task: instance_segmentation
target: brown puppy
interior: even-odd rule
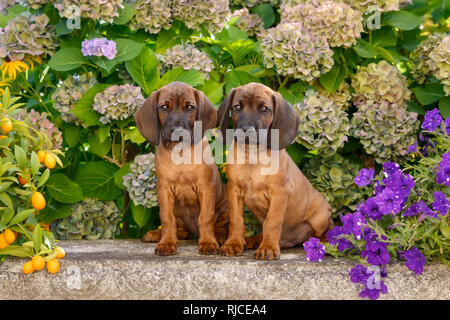
[[[268,169],[272,164],[263,163],[260,159],[254,164],[249,164],[249,145],[233,141],[227,161],[228,193],[230,226],[228,239],[221,248],[221,254],[229,256],[242,254],[244,247],[253,248],[259,245],[254,256],[258,259],[271,260],[280,258],[280,248],[287,248],[302,243],[312,236],[323,237],[333,224],[331,218],[331,208],[321,193],[314,189],[284,149],[290,144],[296,136],[300,119],[291,106],[278,93],[263,85],[255,83],[251,83],[232,90],[219,109],[219,119],[222,132],[228,127],[230,111],[234,129],[241,129],[245,132],[252,130],[257,132],[262,129],[279,129],[279,145],[276,151],[268,148],[267,153],[268,158],[279,151],[278,170],[272,170],[271,174],[262,174],[262,169]],[[249,239],[244,239],[244,223],[243,218],[244,204],[248,207],[262,225],[262,235]],[[237,152],[245,149],[245,164],[237,164]],[[260,140],[257,147],[260,151],[265,141]],[[272,134],[268,133],[268,142]]]
[[[202,121],[202,130],[199,141],[195,142],[200,144],[202,152],[211,153],[207,140],[202,137],[205,131],[215,127],[217,123],[217,110],[202,92],[180,82],[174,82],[163,87],[159,90],[152,93],[135,115],[136,123],[142,135],[150,142],[155,145],[157,184],[157,193],[160,206],[160,214],[162,229],[151,231],[144,236],[144,241],[159,242],[155,249],[155,253],[159,255],[171,255],[177,252],[177,238],[181,240],[187,238],[189,232],[195,235],[199,235],[199,254],[218,254],[219,246],[216,236],[221,244],[225,239],[227,222],[227,198],[226,189],[220,178],[216,163],[208,164],[202,160],[200,163],[185,163],[177,164],[174,160],[172,153],[174,146],[180,143],[172,141],[172,133],[184,129],[194,138],[194,121]],[[194,150],[194,142],[186,151],[191,160]]]

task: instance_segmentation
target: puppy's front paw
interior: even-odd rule
[[[217,242],[213,241],[200,241],[198,247],[198,252],[201,254],[210,255],[217,254],[219,250],[219,246]]]
[[[155,248],[155,254],[158,255],[162,256],[175,255],[177,251],[177,247],[176,243],[167,242],[161,243],[161,242],[157,244]]]
[[[255,253],[255,257],[256,259],[265,260],[276,260],[280,259],[280,247],[272,244],[264,244],[262,243],[258,248]]]
[[[152,243],[159,242],[161,238],[161,230],[151,230],[146,233],[142,239],[143,242],[150,242]]]
[[[221,255],[226,256],[241,256],[243,253],[244,246],[242,242],[234,241],[229,241],[227,240],[222,246],[220,249]]]

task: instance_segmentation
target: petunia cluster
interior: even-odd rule
[[[156,185],[157,179],[155,165],[155,155],[152,153],[137,156],[130,165],[130,172],[123,177],[123,183],[135,205],[142,205],[148,208],[158,206],[158,202],[156,190]]]
[[[102,20],[109,23],[112,23],[114,19],[119,16],[120,10],[124,8],[123,4],[124,0],[58,0],[54,5],[55,8],[58,9],[60,16],[69,19],[78,16],[82,18],[88,18],[94,20]]]
[[[331,47],[349,47],[355,44],[357,39],[361,37],[361,32],[363,32],[362,13],[352,9],[348,4],[331,1],[325,1],[316,6],[312,3],[300,4],[293,6],[286,6],[281,15],[282,22],[301,22],[304,28],[327,38],[328,42]]]
[[[104,56],[111,61],[116,56],[117,52],[116,44],[113,40],[109,40],[105,38],[96,38],[89,40],[83,40],[82,45],[81,51],[84,56]]]
[[[73,75],[69,75],[64,81],[60,81],[55,91],[51,96],[54,101],[54,108],[61,113],[61,117],[63,121],[68,122],[74,122],[77,124],[81,123],[75,115],[71,113],[72,109],[85,92],[97,83],[97,81],[92,72],[88,72],[80,75],[75,74]]]
[[[334,63],[333,57],[333,52],[330,48],[326,37],[306,30],[301,23],[281,23],[275,27],[266,30],[265,36],[261,39],[260,47],[263,53],[263,61],[267,68],[271,68],[275,67],[278,73],[282,75],[289,76],[306,81],[311,81],[330,71]]]
[[[93,199],[86,199],[81,202],[73,205],[71,210],[71,215],[63,219],[58,221],[54,233],[57,239],[65,240],[78,239],[96,240],[99,239],[112,239],[120,233],[119,223],[120,221],[120,211],[117,207],[114,201],[106,202]]]
[[[347,113],[333,103],[333,101],[313,90],[308,90],[305,95],[303,102],[292,106],[297,112],[301,120],[297,135],[296,141],[309,149],[316,150],[321,154],[325,156],[332,156],[338,149],[342,147],[347,140],[350,128],[349,121]]]
[[[54,27],[49,25],[49,19],[47,15],[43,14],[37,16],[24,12],[14,18],[9,20],[7,25],[2,29],[0,29],[0,57],[3,58],[7,57],[11,61],[23,60],[27,55],[32,56],[39,56],[45,54],[52,55],[58,46],[58,43],[55,37],[55,31]]]
[[[141,93],[141,88],[128,84],[123,85],[115,85],[109,87],[102,92],[97,93],[94,98],[93,109],[102,115],[99,120],[101,122],[105,124],[126,119],[133,115],[144,102],[145,100]]]
[[[173,0],[172,13],[173,17],[183,21],[189,29],[200,31],[205,28],[208,33],[219,33],[227,20],[227,18],[230,14],[229,4],[229,0]]]
[[[160,63],[166,68],[168,69],[180,67],[186,70],[190,70],[192,69],[197,70],[202,74],[205,79],[209,79],[209,73],[213,70],[214,66],[213,61],[209,57],[207,53],[201,51],[195,46],[191,44],[182,45],[180,44],[168,49],[163,56],[159,56]]]
[[[145,29],[148,33],[159,33],[163,29],[170,29],[173,21],[171,13],[172,4],[173,0],[136,0],[133,4],[135,10],[135,14],[131,20],[129,26],[131,30]]]

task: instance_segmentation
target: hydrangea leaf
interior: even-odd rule
[[[111,85],[108,84],[95,84],[92,88],[85,92],[81,99],[77,102],[71,111],[71,113],[75,114],[86,126],[92,126],[101,125],[99,120],[100,116],[98,112],[94,111],[92,107],[94,98],[96,94],[103,91]]]
[[[275,14],[272,6],[271,5],[266,3],[267,4],[261,4],[255,7],[252,11],[255,13],[263,20],[264,24],[264,28],[268,28],[274,24],[275,20]]]
[[[383,24],[387,24],[398,28],[402,30],[412,30],[416,28],[423,22],[423,18],[416,15],[412,13],[407,11],[402,10],[398,11],[389,12],[383,15],[382,22]]]
[[[80,140],[81,131],[82,127],[71,124],[65,124],[64,127],[64,139],[68,144],[72,148],[79,144]]]
[[[446,97],[441,98],[439,102],[439,108],[440,112],[444,119],[446,119],[450,117],[450,96],[446,96]]]
[[[69,179],[67,176],[62,173],[55,173],[57,174],[52,174],[47,182],[46,187],[48,191],[52,198],[59,202],[64,203],[70,203],[68,204],[76,203],[84,199],[83,191],[79,185],[75,182]]]
[[[50,58],[48,64],[50,68],[56,71],[69,71],[77,68],[84,64],[86,61],[80,49],[75,47],[67,47],[59,50]]]
[[[100,141],[100,139],[98,135],[94,133],[94,134],[90,135],[89,138],[89,150],[95,154],[102,158],[108,154],[108,153],[111,149],[111,138],[107,137],[104,141]]]
[[[330,94],[336,91],[337,90],[344,79],[346,75],[345,69],[344,69],[342,65],[335,63],[331,70],[327,73],[320,76],[319,80],[324,89]]]
[[[361,39],[358,39],[354,49],[358,55],[364,58],[373,58],[377,56],[378,52],[376,48],[372,45],[366,41]]]
[[[117,171],[115,172],[114,177],[114,181],[117,187],[118,187],[123,190],[125,190],[126,189],[124,185],[123,184],[123,176],[129,173],[130,171],[130,166],[131,162],[128,162],[121,168]]]
[[[200,72],[196,70],[192,69],[188,71],[181,68],[174,68],[164,74],[162,78],[157,82],[155,89],[158,89],[169,83],[176,81],[183,82],[190,85],[194,87],[204,84],[204,79]]]
[[[231,71],[227,73],[225,77],[226,79],[226,94],[228,94],[233,88],[252,82],[261,82],[260,80],[249,73],[243,71],[231,70]]]
[[[123,25],[130,21],[133,16],[134,16],[135,12],[134,8],[128,4],[127,3],[123,3],[123,9],[119,9],[119,16],[114,18],[113,22],[117,25]]]
[[[164,54],[167,49],[172,47],[177,44],[181,44],[181,40],[177,34],[173,29],[168,29],[170,30],[161,30],[157,37],[156,44],[156,50],[155,52],[160,54]]]
[[[144,227],[147,223],[150,217],[150,209],[145,207],[141,205],[135,206],[132,202],[131,206],[131,210],[134,221],[137,223],[140,228]]]
[[[411,90],[415,93],[415,95],[419,102],[423,105],[429,105],[435,102],[440,100],[444,95],[443,88],[442,90],[442,85],[438,84],[428,84],[424,87],[418,87]]]
[[[150,94],[159,79],[159,74],[157,68],[158,61],[155,55],[151,49],[145,46],[138,56],[132,60],[126,62],[125,65],[128,72],[131,76],[141,88],[146,97]]]

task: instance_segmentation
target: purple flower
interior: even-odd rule
[[[386,187],[383,183],[382,185],[379,181],[376,181],[375,186],[375,195],[377,195],[381,193]]]
[[[425,202],[421,200],[421,201],[418,202],[412,205],[408,208],[405,211],[402,215],[405,216],[409,217],[410,216],[414,216],[418,215],[423,212],[425,212],[426,209],[430,210],[427,206]]]
[[[394,191],[390,189],[386,188],[385,190],[376,196],[375,197],[376,204],[380,207],[380,212],[384,215],[391,213],[395,214],[401,211],[403,202],[403,199],[398,196],[397,192]]]
[[[435,131],[437,127],[441,124],[442,120],[443,120],[437,108],[434,109],[426,113],[425,118],[422,124],[422,129],[424,129],[430,131]]]
[[[422,274],[423,270],[423,266],[425,265],[426,261],[426,259],[424,255],[417,248],[413,246],[412,248],[403,253],[403,257],[406,261],[405,265],[411,270],[415,272],[417,274]]]
[[[408,174],[404,174],[400,171],[397,171],[392,174],[386,183],[388,187],[389,188],[396,192],[398,196],[404,199],[407,199],[409,195],[415,184],[414,180],[412,176]]]
[[[366,217],[376,221],[376,220],[380,220],[382,218],[382,214],[379,207],[376,202],[374,197],[367,199],[361,208],[361,211]]]
[[[360,187],[364,187],[368,185],[373,180],[375,172],[374,169],[370,168],[368,169],[361,169],[359,172],[358,176],[354,178],[354,182]]]
[[[450,201],[449,201],[444,193],[440,191],[437,191],[433,193],[435,201],[433,202],[432,207],[435,211],[437,211],[443,216],[447,214],[450,209]]]
[[[380,297],[380,293],[386,294],[388,290],[386,285],[380,279],[378,287],[375,283],[370,289],[368,286],[363,289],[360,293],[360,297],[364,298],[368,298],[372,300],[376,300]]]
[[[435,144],[432,140],[431,142],[425,144],[425,146],[423,148],[423,154],[426,158],[428,156],[430,148],[432,150],[436,149],[435,148]]]
[[[383,169],[386,177],[388,177],[395,172],[400,171],[400,165],[394,162],[388,162],[390,161],[383,163]]]
[[[443,167],[448,166],[450,165],[450,152],[446,153],[442,155],[442,159],[439,165],[439,167]]]
[[[95,38],[90,40],[84,40],[82,43],[82,47],[81,51],[84,56],[104,56],[110,60],[114,59],[114,58],[117,53],[116,44],[113,40],[109,40],[105,38]]]
[[[436,182],[439,184],[443,184],[447,186],[450,186],[450,165],[445,163],[444,162],[444,166],[441,166],[442,162],[441,161],[440,168],[437,173],[436,178]]]
[[[407,153],[417,153],[418,151],[418,147],[417,140],[416,142],[408,147]]]
[[[390,260],[390,256],[387,248],[390,243],[378,241],[371,240],[366,243],[365,250],[360,251],[363,258],[367,257],[367,261],[369,264],[378,266],[387,264]]]
[[[359,264],[350,270],[349,274],[351,282],[356,283],[361,283],[365,284],[367,279],[367,268],[364,266],[360,264]]]
[[[349,274],[351,282],[356,283],[360,283],[364,285],[364,289],[360,293],[361,298],[369,298],[375,300],[379,298],[380,293],[387,293],[387,288],[383,281],[379,280],[381,276],[381,278],[386,277],[386,273],[385,268],[381,268],[380,272],[380,277],[378,277],[374,274],[378,270],[369,269],[362,265],[360,263],[350,270]]]
[[[323,260],[325,253],[325,247],[324,245],[320,243],[319,239],[313,237],[308,241],[303,244],[304,249],[306,252],[306,259],[309,261],[319,261],[319,262]]]
[[[359,212],[355,212],[354,214],[348,214],[344,216],[341,216],[341,220],[343,224],[343,227],[344,233],[349,234],[353,234],[355,238],[357,240],[361,239],[362,233],[362,227],[366,224],[366,220],[364,218],[363,214]]]
[[[444,121],[445,131],[447,135],[450,135],[450,117],[448,118]]]
[[[342,252],[349,248],[353,247],[352,242],[344,238],[345,233],[344,232],[343,228],[339,226],[335,226],[333,229],[327,232],[327,240],[328,240],[330,244],[335,245],[337,244],[337,249],[341,252]]]

